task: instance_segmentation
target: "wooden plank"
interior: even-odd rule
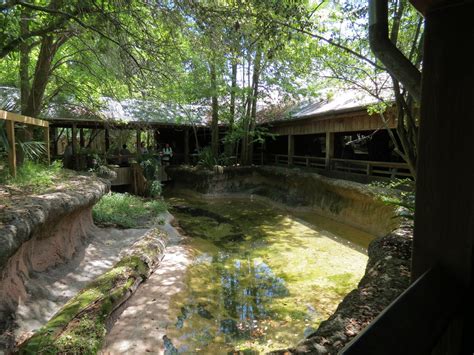
[[[9,112],[2,110],[0,110],[0,119],[25,124],[43,127],[49,127],[49,122],[47,121],[18,114]]]
[[[8,158],[9,162],[10,174],[14,177],[16,177],[17,168],[16,163],[17,163],[16,158],[16,147],[14,125],[14,121],[10,120],[6,121],[6,129],[7,137],[9,145]]]

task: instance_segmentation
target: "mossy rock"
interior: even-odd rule
[[[140,283],[147,279],[156,267],[160,260],[165,248],[167,237],[165,233],[154,228],[133,245],[110,270],[93,281],[65,305],[39,330],[19,347],[19,354],[54,354],[63,353],[86,354],[94,354],[99,351],[106,334],[106,323],[115,309],[125,302],[136,289]]]

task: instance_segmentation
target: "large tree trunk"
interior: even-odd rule
[[[28,116],[37,117],[41,110],[43,103],[43,99],[51,72],[51,68],[54,57],[61,45],[65,42],[65,38],[63,37],[55,41],[52,36],[47,36],[42,39],[40,51],[36,65],[35,72],[29,96],[23,113]]]
[[[245,133],[244,138],[242,144],[242,164],[247,165],[251,164],[252,160],[253,148],[253,139],[256,122],[257,100],[259,83],[259,79],[261,70],[262,54],[260,47],[258,47],[255,54],[255,60],[254,60],[251,90],[251,93],[249,94],[247,110],[245,126]]]
[[[235,106],[237,86],[237,60],[235,56],[233,56],[231,66],[231,80],[230,103],[230,115],[228,125],[227,135],[232,135],[233,130],[234,126],[235,116]],[[225,148],[227,156],[230,156],[234,154],[235,146],[233,141],[228,141]]]
[[[22,41],[19,47],[20,57],[19,75],[20,83],[20,101],[21,113],[24,114],[27,106],[27,102],[29,94],[30,87],[29,76],[30,50],[31,50],[29,43],[26,41]],[[27,9],[22,9],[20,23],[20,31],[21,35],[28,33],[29,29],[29,19],[31,12]]]
[[[262,52],[259,46],[257,49],[255,61],[254,65],[253,78],[253,87],[251,104],[252,104],[251,110],[250,123],[250,133],[251,141],[249,142],[248,155],[248,160],[251,164],[253,160],[253,144],[255,133],[256,122],[257,104],[257,100],[259,92],[259,81],[261,69],[262,57]]]
[[[414,104],[414,100],[410,98],[408,93],[404,95],[401,90],[398,80],[392,76],[392,79],[394,90],[395,101],[398,113],[397,120],[397,132],[401,145],[401,150],[395,137],[391,135],[395,147],[398,147],[396,151],[404,161],[408,164],[410,172],[416,180],[417,146],[418,134],[415,122],[413,104]],[[396,45],[397,44],[400,27],[401,19],[406,8],[406,0],[400,0],[394,16],[390,37],[391,41]],[[414,40],[410,57],[412,57],[415,48],[421,49],[422,48],[415,43],[418,39],[418,32]]]
[[[218,111],[219,107],[218,106],[217,79],[215,63],[211,63],[210,68],[212,98],[211,96],[212,106],[212,110],[211,133],[211,145],[212,153],[214,157],[218,157],[219,151],[219,129],[218,124],[219,116]]]

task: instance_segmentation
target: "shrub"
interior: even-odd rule
[[[152,182],[149,188],[148,195],[153,198],[159,197],[161,195],[162,191],[162,185],[160,181],[156,180]]]
[[[53,162],[50,166],[28,160],[27,159],[17,170],[17,176],[13,177],[9,175],[3,175],[0,179],[2,183],[12,185],[18,187],[27,187],[35,192],[40,192],[50,187],[63,178],[65,174],[62,169],[62,162],[58,161]]]
[[[150,200],[148,201],[142,198],[125,193],[109,193],[103,197],[93,208],[93,216],[95,221],[100,224],[107,223],[111,223],[124,228],[132,228],[137,227],[146,223],[146,221],[158,214],[166,211],[167,207],[166,203],[161,200]]]

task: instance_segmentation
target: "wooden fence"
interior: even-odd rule
[[[16,146],[15,123],[23,124],[33,126],[44,128],[44,137],[46,148],[47,155],[47,159],[48,165],[50,162],[50,145],[49,126],[49,122],[43,120],[9,112],[0,110],[0,120],[6,121],[6,126],[5,124],[7,138],[9,147],[8,148],[8,160],[10,172],[11,176],[16,176],[17,167]]]
[[[372,161],[345,159],[339,159],[333,158],[327,159],[323,157],[307,156],[297,156],[299,155],[290,156],[282,154],[270,154],[266,155],[261,153],[257,153],[254,158],[254,164],[266,165],[264,164],[276,165],[296,166],[354,174],[387,178],[409,178],[412,176],[409,170],[408,165],[404,163],[388,162]]]

